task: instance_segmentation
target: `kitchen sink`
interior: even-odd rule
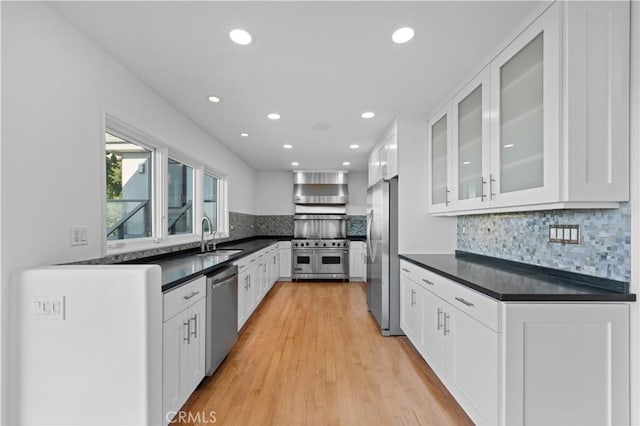
[[[203,256],[201,257],[212,256],[230,256],[241,252],[244,250],[238,249],[221,249],[219,250],[215,250],[197,254],[197,256]]]

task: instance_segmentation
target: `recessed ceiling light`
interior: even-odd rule
[[[249,136],[249,133],[243,132],[239,134],[241,135],[239,136],[245,137],[245,138]]]
[[[465,161],[464,160],[463,165],[468,165],[472,163],[469,161]]]
[[[347,161],[345,162],[343,162],[342,165],[345,166],[349,166],[351,163]]]
[[[361,117],[367,119],[372,118],[376,115],[375,114],[374,112],[365,112],[361,114]]]
[[[294,166],[299,166],[299,162],[292,162],[291,165]]]
[[[281,118],[279,113],[270,113],[266,116],[270,119],[273,120],[277,120]]]
[[[231,40],[237,44],[242,45],[247,45],[251,43],[252,42],[252,38],[251,34],[244,30],[240,29],[235,29],[231,31],[230,30],[229,36]]]
[[[514,144],[508,144],[504,145],[504,148],[509,148],[514,147]]]
[[[359,145],[357,144],[353,144],[348,147],[351,149],[358,149],[359,147]]]
[[[283,147],[285,149],[292,149],[293,147],[292,145],[288,144],[284,144]]]
[[[209,101],[214,103],[218,103],[220,102],[220,98],[219,98],[215,96],[209,96],[208,99]]]
[[[403,27],[396,30],[392,35],[392,41],[398,44],[402,44],[408,42],[413,38],[415,33],[413,29],[409,27]]]

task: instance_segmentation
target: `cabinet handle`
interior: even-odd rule
[[[183,338],[183,341],[186,341],[188,345],[189,343],[190,345],[190,337],[191,333],[190,328],[190,324],[191,320],[190,319],[182,325],[187,327],[186,337]]]
[[[443,312],[441,308],[438,308],[437,311],[437,330],[439,331],[442,327],[442,314]]]
[[[448,327],[448,321],[450,317],[448,313],[445,313],[444,316],[444,328],[443,332],[445,337],[447,334],[450,334],[450,330]]]
[[[434,285],[434,283],[433,282],[423,278],[422,281],[429,285]]]
[[[198,294],[199,294],[199,291],[195,292],[193,292],[188,296],[183,296],[184,300],[188,300],[192,298]]]
[[[473,303],[469,302],[464,299],[459,297],[455,297],[455,301],[456,300],[465,305],[469,307],[473,307],[474,305]]]
[[[415,289],[412,289],[411,292],[411,306],[414,306],[415,304],[414,295],[415,297]]]
[[[449,194],[451,191],[447,188],[449,187],[445,187],[445,206],[448,206],[450,203],[449,198],[448,200]]]
[[[485,181],[483,176],[480,176],[481,184],[481,202],[484,202],[486,197],[486,196],[484,193],[484,186],[487,182]]]
[[[404,268],[402,268],[403,271],[409,273],[410,273],[412,272],[408,269]]]
[[[251,259],[250,262],[253,263],[257,260],[255,259]]]
[[[239,270],[245,268],[246,265],[240,265],[239,268]]]
[[[491,201],[496,194],[493,191],[493,184],[496,180],[494,179],[492,174],[490,174],[490,180],[489,178],[490,186],[490,199]]]
[[[193,314],[195,315],[191,318],[194,322],[194,330],[190,332],[192,336],[197,339],[197,322],[198,316],[197,314]]]

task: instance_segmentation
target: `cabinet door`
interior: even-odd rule
[[[491,134],[492,144],[490,187],[493,207],[558,201],[560,194],[560,158],[561,154],[560,113],[561,87],[560,4],[555,3],[491,62],[491,99],[493,112]]]
[[[423,334],[422,329],[424,305],[423,304],[423,293],[426,291],[406,276],[400,275],[401,298],[400,303],[401,307],[400,318],[401,328],[409,339],[419,352],[423,353]]]
[[[452,204],[454,210],[465,209],[477,209],[491,206],[488,194],[489,187],[490,167],[490,103],[489,86],[490,74],[488,66],[452,100],[452,162]]]
[[[498,424],[499,358],[499,334],[462,312],[448,305],[444,320],[444,331],[447,339],[446,344],[447,351],[446,360],[447,380],[450,390],[456,399],[476,424]]]
[[[247,297],[248,295],[247,310],[247,319],[251,316],[257,305],[260,288],[260,265],[258,264],[253,267],[249,272],[248,285],[248,290]]]
[[[248,317],[248,312],[250,303],[249,288],[249,283],[250,275],[248,272],[244,272],[239,274],[238,281],[238,325],[237,329],[240,330],[246,321]]]
[[[182,390],[187,398],[195,389],[205,375],[205,342],[206,337],[205,333],[206,327],[205,321],[206,315],[206,298],[203,298],[187,310],[185,321],[189,324],[186,331],[189,333],[186,345],[182,345],[185,351],[183,367],[183,378],[181,386]]]
[[[162,387],[163,409],[163,419],[168,412],[178,410],[184,402],[183,396],[181,390],[181,364],[184,363],[183,356],[183,338],[186,337],[186,327],[187,327],[185,315],[179,314],[163,323],[163,339],[162,362],[163,366]]]
[[[425,290],[424,295],[423,334],[423,355],[431,367],[439,376],[444,377],[446,365],[446,337],[444,334],[444,318],[447,305],[444,301],[430,291]]]
[[[290,248],[280,248],[280,278],[291,278],[292,252]]]
[[[512,425],[535,424],[630,424],[629,387],[629,306],[625,304],[587,304],[540,304],[506,304],[505,350],[504,365],[505,386],[504,423]]]
[[[361,259],[362,271],[362,275],[363,281],[367,282],[367,254],[366,245],[362,250],[361,254],[362,258]]]
[[[350,247],[349,254],[349,279],[361,279],[363,275],[362,262],[362,250],[359,246],[357,247]]]
[[[273,282],[272,285],[276,282],[277,282],[280,276],[280,267],[281,269],[280,262],[280,252],[278,249],[275,253],[274,258],[273,278]]]
[[[374,147],[370,155],[369,160],[368,177],[369,183],[369,187],[373,186],[376,182],[380,180],[381,176],[381,170],[380,157],[379,159],[380,153],[378,147]]]
[[[450,128],[450,103],[447,107],[438,113],[429,121],[428,128],[428,157],[429,175],[428,198],[428,210],[432,213],[450,210],[451,201],[450,186],[451,177],[449,164],[451,156],[450,137],[451,133]]]
[[[398,169],[398,124],[396,120],[391,127],[387,135],[385,143],[386,147],[386,160],[387,166],[384,175],[385,179],[390,179],[399,174]]]

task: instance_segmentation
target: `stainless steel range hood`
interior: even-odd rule
[[[298,171],[294,173],[293,201],[296,206],[325,206],[344,207],[348,201],[348,195],[347,172],[308,172]]]

